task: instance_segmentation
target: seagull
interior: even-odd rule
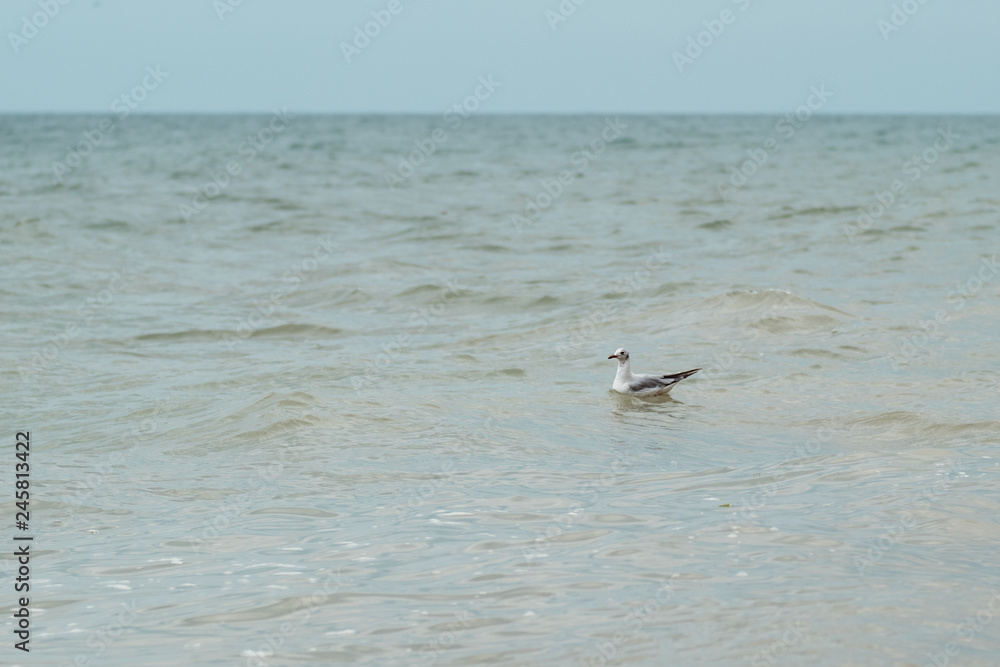
[[[637,396],[654,396],[668,394],[674,386],[682,380],[692,375],[702,369],[695,369],[675,374],[665,375],[633,374],[630,369],[629,352],[623,348],[619,348],[615,353],[607,358],[618,360],[618,370],[612,388],[619,393]]]

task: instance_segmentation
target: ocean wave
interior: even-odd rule
[[[835,215],[847,212],[856,212],[861,206],[860,204],[852,206],[824,206],[812,207],[796,210],[786,211],[780,214],[771,216],[766,219],[769,221],[775,221],[806,216],[822,216]]]
[[[832,351],[812,348],[801,348],[791,352],[790,355],[795,357],[816,358],[843,360],[845,356]]]
[[[833,330],[843,326],[855,317],[841,310],[783,290],[768,289],[764,290],[733,291],[686,303],[671,314],[672,318],[691,326],[710,327],[721,331],[734,326],[740,326],[778,335],[811,333]]]
[[[277,337],[292,338],[296,337],[311,338],[337,337],[344,332],[340,329],[318,325],[289,323],[255,330],[246,338],[258,338]],[[143,334],[135,337],[136,341],[162,341],[199,342],[217,340],[222,340],[227,336],[234,336],[238,334],[233,330],[207,329],[192,329],[174,332],[160,332]]]
[[[716,231],[721,231],[727,229],[733,225],[732,221],[725,219],[718,219],[711,222],[705,223],[698,225],[698,228]]]
[[[200,405],[195,419],[191,420],[187,427],[198,428],[204,437],[196,443],[178,441],[179,448],[167,451],[172,456],[209,456],[214,453],[247,446],[258,448],[286,446],[289,435],[335,426],[330,419],[313,412],[325,402],[310,392],[289,390],[270,391],[249,399],[246,391],[233,390],[232,384],[214,382],[207,386],[225,388],[224,397],[209,404]]]
[[[442,283],[424,283],[404,290],[396,294],[396,298],[400,298],[411,299],[416,298],[428,300],[434,302],[441,300],[442,295],[446,294],[448,299],[463,295],[464,291]]]
[[[902,410],[898,410],[848,418],[842,422],[842,426],[850,430],[863,433],[867,438],[889,441],[903,440],[910,441],[916,440],[920,441],[928,440],[940,443],[952,439],[982,439],[986,441],[995,441],[1000,434],[1000,421],[992,420],[973,422],[952,422],[938,421],[914,412]]]
[[[691,309],[725,313],[740,313],[746,311],[772,308],[792,311],[811,312],[819,312],[835,318],[854,318],[850,314],[831,306],[826,305],[808,298],[798,296],[786,290],[766,289],[762,290],[738,290],[706,298],[691,307]]]

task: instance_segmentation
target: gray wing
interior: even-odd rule
[[[654,389],[662,389],[673,386],[682,380],[697,372],[699,369],[692,370],[670,375],[656,376],[649,375],[638,378],[633,382],[628,385],[630,391],[635,392]]]

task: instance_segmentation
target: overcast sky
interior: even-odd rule
[[[435,112],[475,93],[479,77],[492,77],[499,86],[480,112],[714,112],[718,113],[785,112],[805,102],[813,85],[833,93],[823,112],[870,113],[1000,113],[1000,1],[980,0],[354,0],[3,0],[0,18],[4,38],[0,53],[0,112],[107,112],[116,99],[136,89],[138,112],[266,112],[277,106],[300,112]]]

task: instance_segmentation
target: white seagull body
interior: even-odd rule
[[[630,368],[629,353],[624,348],[620,348],[608,359],[618,359],[617,373],[612,387],[614,391],[624,394],[639,396],[652,396],[668,394],[676,384],[700,370],[695,369],[675,374],[661,375],[639,374],[633,374]]]

